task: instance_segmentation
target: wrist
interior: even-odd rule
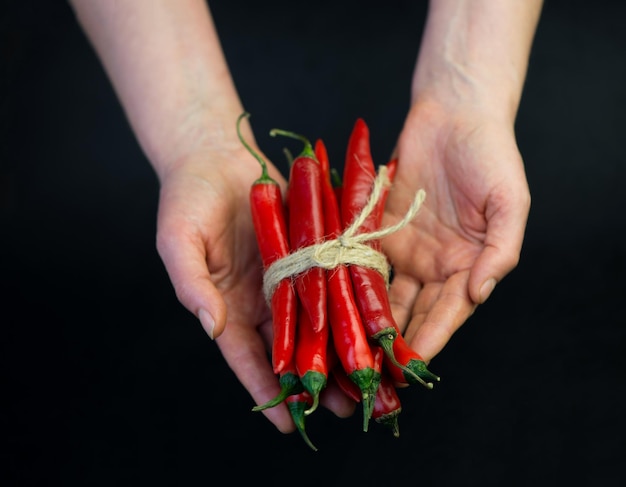
[[[483,68],[481,73],[470,72],[463,66],[450,61],[443,61],[444,64],[437,66],[430,65],[426,66],[422,64],[416,72],[411,89],[411,104],[418,102],[425,104],[434,104],[444,109],[447,113],[462,112],[472,112],[503,123],[513,125],[521,97],[521,89],[515,81],[497,76],[495,72],[490,76],[487,69]]]
[[[206,166],[212,161],[237,160],[248,160],[247,154],[237,136],[236,129],[236,120],[240,113],[232,110],[208,114],[199,112],[190,113],[177,124],[171,124],[172,130],[163,137],[144,147],[146,154],[158,177],[161,181],[171,172],[191,163],[195,166],[199,164],[202,159],[206,160]],[[242,124],[242,132],[246,134],[247,140],[254,140],[248,123]]]
[[[541,0],[527,0],[523,2],[482,0],[469,0],[462,2],[455,0],[430,0],[429,12],[411,88],[412,101],[419,99],[433,100],[451,110],[461,106],[464,111],[468,109],[513,124],[518,109],[526,74],[531,45],[541,7]]]
[[[225,191],[228,197],[247,198],[248,189],[261,174],[260,164],[244,146],[237,134],[237,120],[240,114],[232,112],[215,120],[211,119],[203,124],[194,124],[182,139],[173,144],[174,150],[167,150],[167,157],[160,157],[152,163],[161,184],[177,180],[190,178],[195,181],[210,181],[220,192]],[[257,145],[249,121],[245,118],[240,125],[242,136],[267,163],[270,176],[284,186],[286,184],[281,173],[264,155]]]

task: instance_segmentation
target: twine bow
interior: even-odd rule
[[[335,268],[340,265],[357,265],[371,268],[379,272],[388,284],[390,275],[390,265],[385,255],[369,246],[366,242],[383,238],[398,231],[407,225],[417,214],[425,198],[425,191],[421,189],[417,192],[409,208],[402,219],[396,224],[372,232],[356,233],[374,209],[385,188],[390,184],[386,166],[381,166],[374,181],[372,192],[365,206],[345,231],[336,238],[299,249],[276,261],[268,267],[263,276],[263,290],[266,301],[269,302],[277,285],[284,279],[294,277],[313,267],[320,267],[327,270]]]

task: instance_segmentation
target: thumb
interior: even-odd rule
[[[206,260],[206,252],[204,244],[198,237],[194,238],[181,231],[164,230],[157,233],[157,249],[172,283],[177,297],[181,304],[198,318],[202,326],[211,339],[215,339],[223,333],[226,323],[226,305],[222,296],[212,281]]]
[[[512,201],[509,196],[506,203],[494,204],[487,208],[487,232],[485,236],[484,248],[471,268],[468,285],[471,299],[478,304],[484,303],[491,294],[497,284],[512,270],[516,267],[519,261],[530,205],[530,197],[527,193]]]

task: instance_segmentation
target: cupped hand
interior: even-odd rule
[[[257,404],[262,404],[277,395],[280,389],[277,378],[272,369],[268,354],[272,338],[272,317],[262,293],[262,265],[249,210],[249,189],[261,172],[259,163],[242,147],[235,150],[194,154],[179,161],[160,177],[161,181],[157,234],[157,247],[180,302],[197,317],[208,334],[215,339],[225,359],[239,380]],[[329,387],[322,396],[321,403],[339,416],[349,416],[354,410],[354,405],[335,388]],[[278,429],[285,433],[294,431],[295,427],[287,407],[282,405],[262,411]],[[270,173],[284,188],[285,182],[277,169],[269,164]]]
[[[425,190],[426,198],[417,216],[407,227],[383,240],[383,248],[393,265],[394,277],[389,291],[394,315],[411,346],[429,362],[446,345],[453,334],[471,315],[478,304],[484,303],[494,288],[518,263],[530,205],[530,196],[522,159],[517,146],[512,124],[494,119],[473,108],[464,108],[451,113],[435,103],[417,102],[410,110],[397,143],[399,162],[394,185],[389,195],[384,222],[390,224],[400,220],[419,188]]]

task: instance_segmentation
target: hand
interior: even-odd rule
[[[262,266],[249,210],[249,189],[261,170],[257,161],[242,147],[222,152],[195,154],[180,161],[161,176],[161,189],[158,218],[157,247],[181,303],[199,318],[206,331],[217,343],[226,361],[257,404],[265,403],[281,390],[268,358],[272,336],[271,315],[262,293]],[[320,399],[322,404],[339,416],[350,416],[356,406],[335,387],[329,386]],[[282,405],[262,411],[274,425],[285,434],[296,429],[287,407]],[[270,165],[270,175],[284,186],[285,181],[276,169]]]
[[[496,284],[517,265],[530,206],[530,197],[521,157],[516,144],[512,124],[502,123],[472,109],[462,108],[452,114],[433,102],[417,102],[410,110],[398,142],[399,165],[394,185],[389,195],[384,223],[390,224],[400,219],[419,188],[426,190],[426,199],[418,215],[407,227],[383,240],[383,247],[394,268],[394,278],[389,291],[395,317],[411,346],[429,361],[444,347],[454,333],[474,311],[477,305],[485,302]]]

